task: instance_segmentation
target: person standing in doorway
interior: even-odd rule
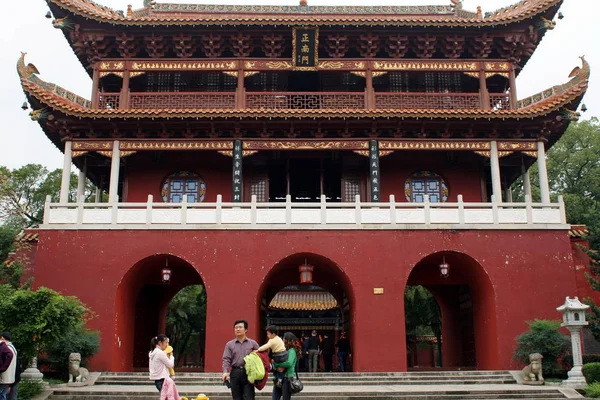
[[[308,362],[309,372],[317,372],[318,368],[318,357],[320,353],[320,345],[319,338],[317,335],[317,331],[313,330],[308,340]]]
[[[333,338],[327,333],[323,334],[323,339],[321,345],[322,354],[324,362],[324,366],[325,372],[332,372],[333,368],[333,356],[335,352],[335,347]]]
[[[235,339],[226,343],[222,359],[223,382],[230,386],[233,400],[254,400],[255,396],[254,385],[248,381],[245,366],[244,357],[260,347],[257,342],[247,337],[248,323],[246,320],[239,320],[234,322],[234,331]]]
[[[309,371],[309,367],[308,360],[309,359],[308,355],[309,349],[308,350],[309,344],[309,338],[306,334],[302,333],[302,358],[303,362],[304,370],[308,372]]]
[[[3,332],[0,336],[0,371],[2,371],[0,374],[0,400],[7,400],[9,397],[13,388],[16,388],[15,381],[17,370],[17,353],[15,348],[10,344],[10,334],[7,332]],[[15,399],[16,397],[16,391],[15,393]]]
[[[340,371],[343,372],[345,371],[345,364],[348,357],[351,356],[351,348],[350,343],[345,332],[343,332],[340,338],[336,344],[338,351],[338,358]]]

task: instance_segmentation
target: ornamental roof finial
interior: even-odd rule
[[[481,6],[477,6],[477,18],[478,20],[482,20],[483,19],[483,15]]]
[[[21,52],[21,56],[18,61],[17,64],[17,69],[18,73],[22,80],[23,79],[28,79],[35,74],[39,74],[39,72],[37,68],[31,63],[25,65],[25,57],[27,53],[25,52]]]
[[[302,7],[306,7],[308,4],[307,0],[300,0],[299,5]]]
[[[131,18],[133,14],[132,5],[129,4],[127,7],[127,15],[126,13],[127,18]]]

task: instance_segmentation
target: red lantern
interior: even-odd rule
[[[444,278],[448,278],[449,276],[450,267],[448,263],[445,262],[445,257],[443,257],[443,261],[439,266],[440,275]]]
[[[305,260],[305,262],[303,265],[299,266],[300,278],[300,283],[303,284],[310,284],[313,282],[313,278],[312,273],[313,275],[314,266],[308,265]]]
[[[165,268],[163,268],[161,272],[162,282],[164,284],[169,284],[171,279],[172,273],[171,269],[168,268],[168,259],[167,258],[165,264]]]

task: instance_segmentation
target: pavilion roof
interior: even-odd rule
[[[337,300],[328,292],[296,291],[283,291],[276,294],[269,304],[269,308],[283,310],[306,311],[323,311],[333,309],[338,306]]]
[[[54,6],[84,18],[115,25],[132,26],[223,25],[267,25],[294,26],[308,24],[312,26],[339,26],[343,25],[366,26],[456,27],[480,27],[505,25],[526,20],[546,12],[553,8],[557,10],[564,0],[523,0],[513,5],[483,15],[479,12],[471,12],[463,10],[461,1],[453,0],[454,5],[426,6],[272,6],[248,5],[218,5],[155,3],[145,0],[145,8],[125,13],[102,6],[90,0],[47,0],[50,6]]]
[[[203,119],[254,118],[258,119],[285,118],[310,119],[317,118],[344,118],[348,119],[367,118],[394,118],[469,119],[518,119],[539,117],[557,111],[572,113],[573,103],[578,103],[587,90],[590,73],[589,64],[582,58],[583,66],[575,68],[570,75],[571,79],[566,84],[554,86],[542,92],[519,101],[517,110],[434,109],[318,109],[145,109],[92,109],[90,101],[54,84],[43,81],[36,75],[39,73],[33,64],[24,65],[24,53],[19,60],[17,66],[23,89],[30,100],[35,99],[42,107],[46,107],[73,117],[99,119],[154,118]]]

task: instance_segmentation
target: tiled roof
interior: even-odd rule
[[[269,304],[269,308],[282,310],[311,311],[329,310],[338,307],[337,301],[329,292],[278,292]]]
[[[321,26],[326,25],[419,26],[438,26],[477,27],[503,25],[528,19],[545,12],[552,7],[559,6],[564,0],[523,0],[516,4],[488,14],[485,18],[478,18],[477,14],[463,11],[460,4],[456,11],[449,6],[369,6],[355,7],[347,6],[327,7],[299,6],[295,7],[277,6],[240,6],[173,4],[156,4],[146,13],[138,11],[134,12],[129,17],[120,12],[99,5],[90,0],[46,0],[50,3],[80,16],[102,22],[127,26],[186,25],[258,25],[271,24],[285,26],[308,24]]]
[[[569,236],[572,238],[585,238],[589,235],[589,231],[586,225],[572,225],[570,230],[569,231]]]

